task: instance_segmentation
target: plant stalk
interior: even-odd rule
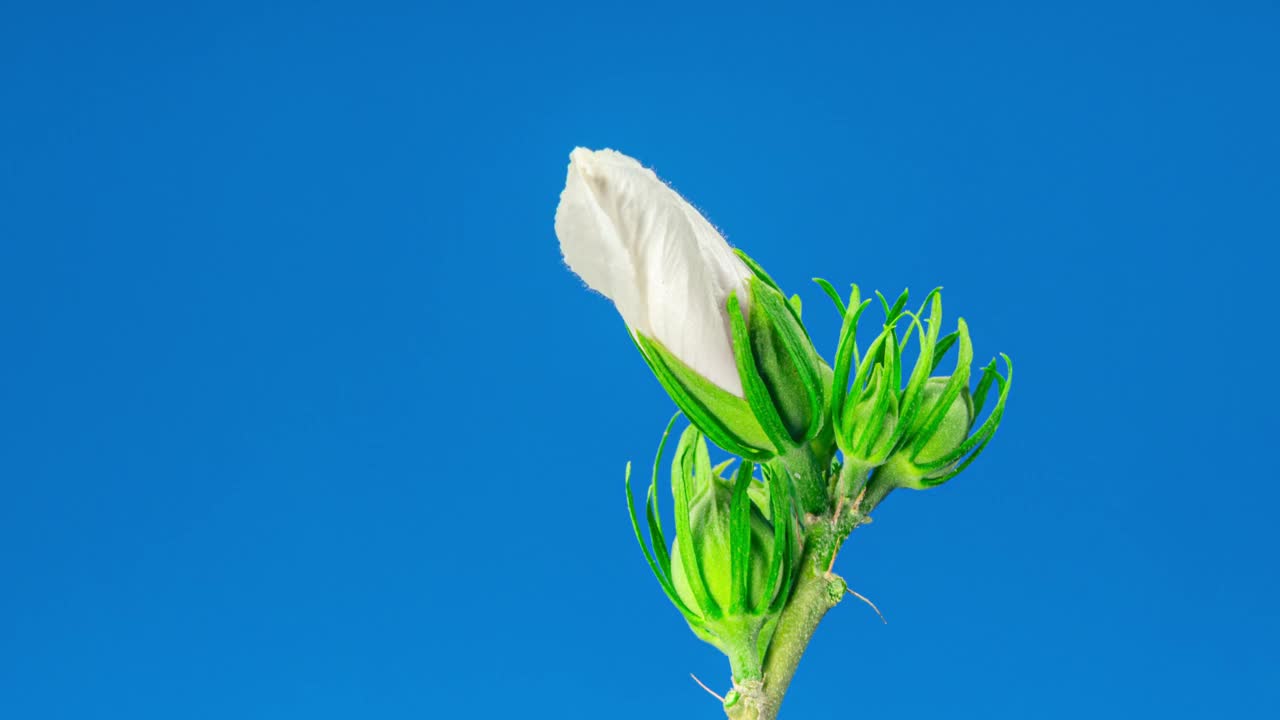
[[[859,498],[857,508],[842,506],[812,522],[805,532],[805,548],[800,571],[792,596],[783,610],[764,662],[763,681],[735,683],[736,701],[724,709],[729,720],[775,720],[786,692],[807,646],[825,614],[842,600],[848,586],[842,578],[829,570],[840,547],[854,528],[869,521],[869,513],[888,493],[890,488],[880,486],[873,478]]]

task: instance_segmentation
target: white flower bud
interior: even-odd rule
[[[571,154],[568,175],[555,218],[555,228],[566,264],[593,289],[612,299],[629,328],[661,343],[672,354],[713,384],[739,397],[745,396],[735,360],[726,303],[730,293],[735,291],[746,312],[747,280],[753,274],[710,223],[697,210],[636,160],[612,150],[593,151],[577,147]]]

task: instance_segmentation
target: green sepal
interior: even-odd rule
[[[685,415],[717,445],[731,454],[755,461],[765,460],[773,456],[772,444],[746,401],[710,382],[689,367],[657,341],[633,332],[632,337],[653,373]]]
[[[785,475],[766,465],[762,467],[762,473],[768,487],[771,508],[770,519],[774,527],[774,551],[770,561],[769,572],[765,585],[766,589],[778,586],[772,600],[764,611],[771,614],[780,612],[789,597],[798,553],[798,539],[793,518],[793,502],[788,481]]]
[[[826,392],[819,367],[820,361],[807,333],[780,293],[760,282],[748,280],[751,297],[751,309],[748,320],[752,350],[757,368],[790,437],[789,447],[797,447],[811,439],[819,432],[825,419]]]
[[[730,458],[713,467],[712,472],[717,477],[723,477],[726,469],[735,462],[735,458]]]
[[[715,620],[722,616],[721,609],[708,590],[690,523],[692,507],[700,492],[715,492],[709,485],[717,480],[712,477],[708,452],[701,432],[692,425],[684,431],[679,442],[672,468],[673,494],[675,502],[676,546],[686,581],[704,619]],[[708,486],[698,488],[700,478]]]
[[[956,342],[959,336],[959,331],[954,331],[937,341],[934,351],[934,355],[930,369],[930,373],[936,370],[938,366],[944,358],[946,354]]]
[[[845,390],[844,403],[849,403],[849,392],[852,391],[855,403],[862,398],[870,382],[873,372],[881,368],[878,358],[882,357],[884,346],[890,334],[890,328],[886,327],[868,349],[866,354],[857,365],[852,382]],[[840,415],[834,417],[841,417],[841,427],[837,429],[836,438],[841,450],[847,453],[856,452],[857,445],[856,428],[850,427],[847,423],[852,416],[847,406]],[[847,376],[850,369],[845,368],[843,373]],[[837,370],[837,376],[841,371]]]
[[[890,342],[885,345],[889,350],[889,355],[886,359],[886,364],[877,366],[868,388],[875,393],[875,403],[864,427],[854,443],[854,456],[861,458],[872,464],[879,464],[892,448],[876,444],[885,432],[884,424],[892,405],[896,406],[897,383],[885,376],[892,373],[883,369],[887,365],[892,366],[896,359],[896,338],[891,337]],[[873,452],[873,449],[880,449],[880,453]]]
[[[885,297],[878,291],[874,292],[881,302],[885,315],[887,325],[893,323],[907,302],[909,293],[908,289],[904,289],[891,308]]]
[[[974,400],[976,416],[984,405],[985,397],[992,383],[998,385],[999,393],[996,404],[991,413],[979,428],[950,457],[952,463],[972,450],[971,454],[947,473],[937,478],[927,478],[921,481],[925,487],[933,487],[941,484],[956,476],[974,462],[989,443],[1000,425],[1013,376],[1012,363],[1008,356],[1002,353],[1000,357],[1005,361],[1007,376],[1001,376],[998,372],[995,359],[985,368]]]
[[[740,467],[733,483],[730,504],[730,548],[731,576],[729,614],[733,615],[742,614],[748,610],[749,598],[748,576],[751,562],[752,540],[750,521],[752,503],[747,493],[752,479],[753,465],[749,462],[744,462]]]
[[[847,400],[849,377],[852,369],[857,367],[860,363],[856,337],[858,321],[872,300],[861,301],[858,286],[853,284],[848,305],[852,312],[845,312],[837,348],[831,388],[831,412],[837,444],[843,450],[851,444],[845,441],[846,431],[843,425],[844,404]]]
[[[936,367],[935,355],[938,351],[938,337],[942,322],[941,288],[936,288],[925,299],[920,311],[913,317],[917,333],[920,337],[921,349],[915,366],[899,403],[901,415],[893,440],[895,446],[905,437],[905,433],[913,424],[920,405],[919,398],[925,384]],[[924,305],[930,305],[930,313],[927,321],[927,333],[919,323],[919,316],[923,313]]]
[[[670,563],[666,548],[666,541],[657,518],[656,500],[652,499],[655,493],[659,464],[671,429],[679,415],[678,412],[671,420],[664,431],[655,460],[653,480],[649,490],[651,501],[646,503],[650,538],[650,542],[645,541],[635,509],[634,497],[631,487],[631,463],[627,463],[624,482],[629,513],[633,531],[649,566],[667,597],[697,632],[703,623],[703,618],[685,604],[676,591],[670,573]]]
[[[732,344],[738,371],[748,406],[778,454],[785,454],[792,444],[792,440],[764,380],[759,372],[754,352],[752,339],[742,312],[736,291],[729,295],[727,303],[732,336]],[[751,315],[758,316],[765,313],[757,307]]]
[[[755,277],[778,293],[782,298],[786,299],[786,294],[774,279],[753,259],[740,249],[735,248],[734,252],[744,262]],[[804,330],[800,315],[800,307],[784,303],[798,325]]]
[[[811,278],[815,283],[819,285],[826,295],[832,300],[839,312],[842,318],[847,314],[847,308],[843,300],[830,282],[822,278]]]
[[[966,322],[961,317],[958,322],[959,350],[956,367],[941,395],[920,427],[911,431],[912,436],[909,459],[914,463],[920,453],[940,427],[949,410],[962,391],[967,389],[968,385],[972,360],[972,346]]]
[[[734,252],[744,263],[753,274],[760,280],[777,291],[782,295],[782,289],[764,269],[753,259],[742,250],[735,248]]]

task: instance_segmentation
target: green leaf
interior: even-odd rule
[[[798,294],[793,294],[788,300],[790,307],[793,311],[796,318],[799,319],[802,315],[802,300]]]
[[[847,307],[842,299],[830,282],[822,278],[813,278],[813,281],[819,285],[824,292],[833,302],[843,318],[847,313]]]

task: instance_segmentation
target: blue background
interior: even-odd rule
[[[563,267],[551,222],[572,146],[616,147],[651,165],[806,302],[806,319],[825,354],[833,350],[837,318],[809,277],[891,291],[946,286],[946,308],[971,320],[979,360],[1006,350],[1019,372],[1004,425],[983,459],[953,483],[929,493],[896,493],[846,547],[837,568],[886,612],[888,626],[855,601],[830,614],[802,665],[784,714],[790,718],[1277,717],[1280,713],[1280,617],[1274,284],[1280,228],[1280,11],[1274,3],[869,3],[765,9],[653,3],[447,7],[425,3],[50,4],[6,4],[0,26],[0,718],[716,718],[719,708],[687,675],[726,688],[725,662],[693,637],[654,584],[633,541],[620,494],[624,460],[647,464],[671,405],[636,354],[614,309]]]

